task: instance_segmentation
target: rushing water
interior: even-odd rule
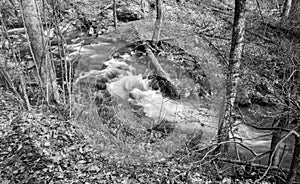
[[[182,98],[177,100],[172,99],[165,97],[160,91],[154,90],[149,87],[149,80],[146,76],[150,74],[149,59],[144,55],[140,56],[130,53],[124,53],[120,56],[109,59],[109,56],[119,48],[123,47],[125,42],[106,42],[97,45],[86,47],[82,54],[82,58],[77,68],[78,73],[84,73],[76,80],[79,81],[86,77],[93,75],[102,75],[108,77],[107,89],[112,96],[119,98],[143,109],[144,115],[150,119],[154,120],[154,124],[158,124],[164,120],[175,122],[176,130],[184,133],[191,134],[198,131],[202,132],[201,144],[207,145],[215,141],[218,125],[218,109],[214,108],[214,102],[213,98],[220,99],[220,96],[213,94],[209,100],[200,97],[196,94],[197,88],[197,83],[185,72],[185,68],[173,64],[171,60],[164,57],[158,57],[159,61],[164,70],[169,73],[172,83],[175,84]],[[269,150],[271,136],[263,136],[271,132],[260,131],[246,125],[241,122],[237,122],[233,132],[230,136],[256,152],[257,154],[265,152]],[[286,150],[282,165],[284,167],[289,167],[291,159],[291,153],[292,147],[290,143],[285,143],[279,148]],[[249,160],[254,156],[245,148],[238,146],[241,154]],[[260,163],[267,164],[267,155],[259,160]]]

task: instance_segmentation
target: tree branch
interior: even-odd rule
[[[284,141],[290,136],[293,135],[299,138],[300,137],[299,133],[298,133],[294,130],[292,130],[287,134],[279,141],[275,147],[275,148],[270,158],[270,162],[266,170],[261,178],[257,179],[254,183],[257,183],[261,181],[267,174],[272,167],[272,160],[275,154],[275,150],[277,150],[278,149],[280,144]]]

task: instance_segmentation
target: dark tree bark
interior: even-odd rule
[[[224,105],[225,109],[222,117],[219,121],[218,134],[218,143],[228,140],[229,136],[229,132],[234,122],[233,117],[233,109],[235,102],[237,91],[237,87],[240,77],[240,62],[242,55],[244,44],[245,24],[246,16],[245,12],[246,8],[246,0],[235,0],[235,7],[234,20],[232,36],[231,48],[230,52],[228,70],[226,84],[226,97]],[[218,153],[220,151],[228,152],[228,145],[220,145],[217,149]]]
[[[298,131],[298,136],[296,135],[294,135],[295,138],[294,149],[292,161],[290,168],[290,171],[287,180],[287,184],[292,184],[295,179],[297,175],[297,171],[299,171],[300,169],[300,136],[299,138],[300,131],[300,127],[298,127],[297,133]]]
[[[271,164],[273,166],[279,166],[281,159],[284,153],[284,150],[281,149],[275,150],[276,145],[279,143],[282,138],[284,134],[283,134],[284,132],[280,130],[275,130],[272,135],[271,145],[270,147],[269,164]],[[288,120],[285,116],[278,119],[275,125],[278,128],[285,128],[288,124]],[[272,159],[271,160],[272,153],[273,155]]]
[[[113,0],[113,11],[114,25],[115,29],[117,29],[117,13],[116,0]]]
[[[162,4],[162,0],[156,0],[156,15],[155,28],[153,33],[152,40],[154,42],[158,42],[159,40],[159,39],[161,28],[162,21],[163,17]]]
[[[45,39],[43,35],[43,31],[40,18],[38,13],[37,6],[37,2],[34,0],[22,0],[21,2],[22,8],[22,12],[24,24],[27,32],[31,50],[36,66],[40,84],[44,92],[45,97],[48,103],[55,102],[60,102],[59,97],[58,89],[56,79],[56,75],[54,69],[53,63],[50,61],[49,52],[46,48]]]

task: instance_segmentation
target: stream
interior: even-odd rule
[[[222,84],[220,69],[215,61],[209,60],[209,62],[202,60],[199,68],[195,64],[190,55],[185,55],[177,50],[172,49],[158,53],[158,60],[163,69],[170,75],[170,80],[176,87],[180,96],[180,99],[171,99],[163,93],[161,89],[153,89],[151,86],[152,80],[148,78],[153,74],[149,59],[143,51],[144,50],[137,47],[143,43],[137,42],[127,44],[127,41],[114,39],[102,39],[98,39],[98,43],[82,47],[74,47],[74,51],[69,57],[80,57],[76,72],[77,77],[75,84],[81,88],[85,88],[96,81],[102,80],[104,86],[104,90],[109,92],[110,95],[118,100],[119,106],[125,104],[118,111],[124,110],[126,115],[121,115],[120,119],[130,119],[129,126],[138,127],[149,129],[156,127],[163,122],[173,125],[171,132],[176,132],[177,135],[192,135],[199,138],[197,145],[202,148],[216,142],[219,110],[218,105],[222,99],[222,90],[217,90]],[[270,144],[271,136],[263,136],[271,132],[260,131],[246,125],[239,120],[233,132],[230,136],[258,153],[266,152],[269,148]],[[288,168],[290,164],[292,147],[290,143],[285,143],[279,147],[286,150],[282,163],[282,167]],[[249,151],[238,145],[240,154],[246,159],[250,159],[254,157]],[[268,153],[266,156],[258,160],[257,163],[267,164]],[[203,70],[212,69],[215,66],[215,70],[203,76]],[[208,95],[208,88],[206,82],[199,84],[203,80],[210,84],[211,94]],[[190,71],[194,70],[206,79],[201,78],[191,72]],[[170,136],[173,139],[178,137]],[[188,53],[193,54],[193,50]],[[194,77],[198,77],[198,81]],[[179,140],[173,140],[175,142]]]

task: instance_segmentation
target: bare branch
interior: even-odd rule
[[[267,169],[268,167],[269,166],[258,164],[252,163],[248,161],[233,160],[222,158],[214,158],[217,160],[223,162],[239,165],[250,165],[251,167],[255,167],[263,169]],[[277,170],[283,171],[285,173],[289,173],[289,170],[287,169],[282,168],[274,166],[272,166],[271,165],[270,170],[278,171]]]
[[[269,171],[272,167],[272,160],[275,154],[275,150],[278,150],[280,144],[284,141],[290,136],[293,135],[299,138],[300,137],[299,133],[298,133],[294,130],[292,130],[287,134],[279,141],[275,147],[275,148],[270,158],[270,162],[268,166],[268,167],[264,173],[262,177],[255,181],[254,183],[258,183],[265,178],[265,177]]]

